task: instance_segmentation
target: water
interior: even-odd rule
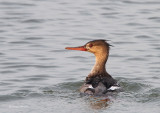
[[[88,113],[92,112],[113,113],[117,112],[120,113],[158,113],[160,110],[160,89],[159,85],[160,75],[160,15],[160,0],[105,0],[81,0],[79,1],[71,0],[2,0],[0,2],[0,76],[0,111],[3,113],[45,113],[43,112],[50,113],[56,112],[67,113]],[[97,101],[100,98],[88,97],[81,97],[78,90],[86,76],[90,71],[94,63],[94,57],[91,53],[76,51],[68,51],[63,48],[70,46],[77,46],[84,45],[85,43],[95,39],[103,39],[110,40],[109,43],[113,45],[110,52],[110,56],[107,65],[107,71],[120,83],[124,90],[113,97],[111,95],[111,101],[106,103],[98,104]]]

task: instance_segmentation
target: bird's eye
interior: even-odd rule
[[[91,44],[87,45],[91,48],[93,45],[94,44]]]

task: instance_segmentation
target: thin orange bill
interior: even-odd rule
[[[87,49],[83,46],[79,46],[81,47],[67,47],[64,49],[73,50],[78,50],[83,51],[87,51]]]

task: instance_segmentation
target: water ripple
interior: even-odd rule
[[[37,0],[17,1],[6,0],[4,1],[0,1],[0,34],[1,32],[0,41],[0,74],[1,78],[0,85],[0,92],[1,112],[7,113],[11,111],[16,113],[21,112],[27,113],[31,110],[34,112],[40,112],[44,111],[51,112],[63,112],[67,113],[74,112],[78,113],[83,112],[108,112],[116,112],[131,113],[132,111],[146,113],[159,112],[160,95],[159,84],[159,63],[160,56],[159,52],[160,36],[159,30],[160,16],[159,18],[160,6],[159,8],[160,0],[140,0],[104,0],[78,1],[68,0],[70,1],[50,0]],[[89,72],[95,60],[94,56],[85,52],[69,51],[63,49],[68,46],[76,46],[83,45],[94,39],[105,39],[114,46],[110,50],[110,56],[107,62],[107,71],[117,79],[124,91],[116,95],[116,98],[112,98],[113,102],[107,106],[95,111],[93,104],[89,101],[93,101],[86,97],[80,97],[78,89],[83,83],[83,81]],[[27,108],[15,108],[9,106],[15,105],[26,104]]]

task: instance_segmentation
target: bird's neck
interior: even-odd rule
[[[102,54],[95,54],[96,60],[95,65],[93,66],[93,70],[92,68],[90,75],[89,73],[90,78],[92,76],[103,74],[102,75],[106,73],[106,70],[105,65],[107,61],[108,57],[108,53],[106,52]]]

